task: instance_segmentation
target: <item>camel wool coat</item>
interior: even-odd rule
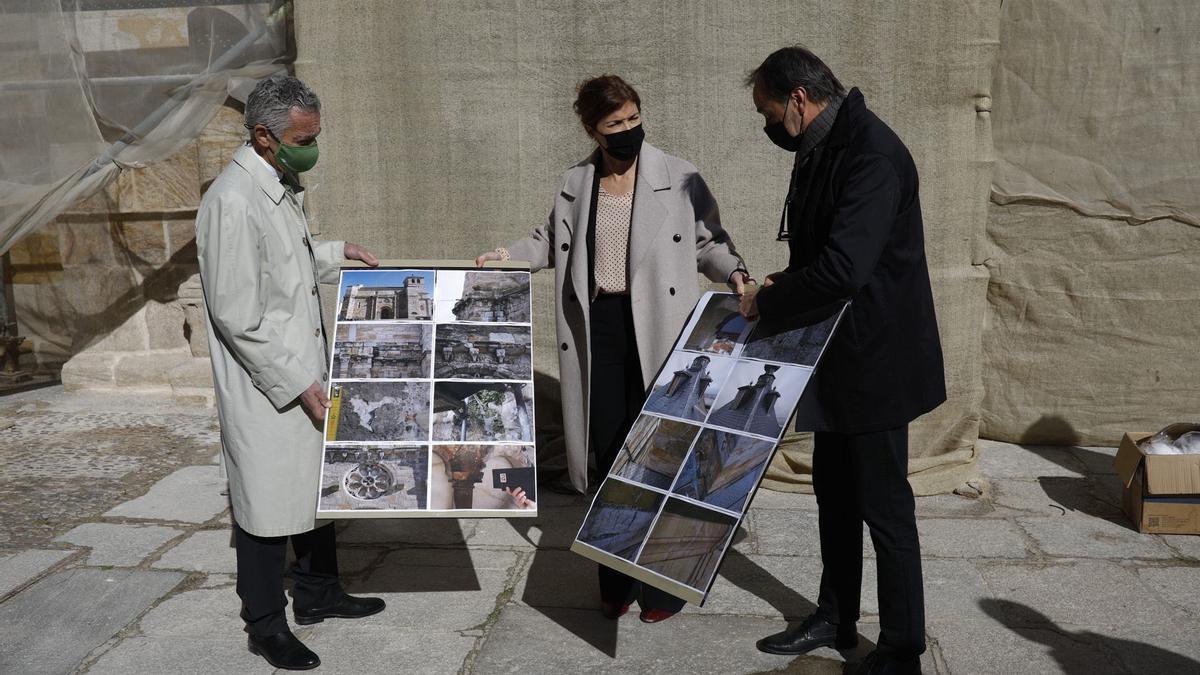
[[[313,530],[321,465],[322,433],[298,403],[298,396],[315,382],[325,384],[328,359],[317,282],[336,283],[344,251],[344,241],[314,242],[302,208],[303,193],[286,189],[271,167],[245,145],[210,186],[197,211],[196,234],[200,271],[210,330],[208,335],[221,433],[223,460],[228,474],[233,516],[239,526],[256,536],[283,536]]]
[[[717,203],[695,166],[643,142],[638,161],[628,254],[629,290],[643,381],[648,389],[700,295],[697,272],[721,284],[744,265],[726,231],[722,228]],[[587,491],[589,405],[605,405],[590,401],[589,293],[591,272],[586,243],[598,151],[566,172],[546,223],[507,247],[512,259],[528,261],[533,272],[552,266],[555,271],[556,324],[558,339],[562,406],[569,473],[576,490]]]

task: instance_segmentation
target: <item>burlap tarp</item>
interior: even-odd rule
[[[991,147],[988,94],[995,48],[998,2],[943,1],[832,3],[821,0],[742,3],[695,1],[574,3],[466,1],[415,3],[368,0],[345,12],[338,2],[297,1],[297,74],[315,88],[324,103],[321,161],[309,179],[314,217],[326,234],[364,243],[389,258],[468,258],[509,240],[545,218],[562,172],[592,149],[571,110],[575,84],[589,75],[619,73],[640,89],[648,141],[697,164],[720,201],[723,220],[757,276],[783,267],[786,247],[774,241],[791,156],[774,148],[765,137],[742,77],[774,48],[802,41],[823,56],[847,85],[862,88],[870,106],[895,128],[911,149],[921,173],[929,255],[946,359],[951,400],[912,428],[912,483],[921,494],[951,490],[975,475],[974,452],[980,405],[980,331],[987,278],[984,268],[972,264],[985,223]],[[557,410],[553,399],[556,362],[549,274],[535,275],[538,422],[543,454],[553,449]],[[769,488],[805,489],[809,464],[801,443],[789,440],[766,479]]]
[[[1169,423],[1200,417],[1200,360],[1195,355],[1200,339],[1200,179],[1193,166],[1200,155],[1200,128],[1194,123],[1200,100],[1200,6],[1192,0],[1009,0],[1003,4],[994,98],[996,168],[984,258],[990,277],[984,347],[983,435],[995,439],[1035,443],[1116,445],[1125,430],[1155,430]]]

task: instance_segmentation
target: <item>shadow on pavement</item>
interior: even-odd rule
[[[1193,673],[1200,672],[1200,663],[1188,657],[1146,643],[1112,637],[1086,630],[1072,631],[1061,627],[1036,610],[1021,603],[998,599],[982,599],[979,603],[984,612],[1022,638],[1046,646],[1051,657],[1055,659],[1061,671],[1067,673],[1090,672],[1096,660],[1097,652],[1120,660],[1125,667],[1124,672]]]

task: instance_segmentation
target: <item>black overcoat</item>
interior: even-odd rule
[[[946,397],[942,354],[926,258],[916,167],[909,152],[895,133],[867,108],[861,92],[853,88],[843,102],[825,142],[796,176],[795,185],[806,187],[789,208],[790,258],[784,276],[758,293],[758,308],[764,321],[771,322],[806,314],[816,316],[838,301],[852,301],[801,400],[797,418],[797,430],[860,433],[900,427],[941,404]]]

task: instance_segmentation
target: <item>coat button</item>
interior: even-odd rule
[[[682,238],[680,234],[675,234],[673,237],[673,241],[677,243],[681,242]]]
[[[314,331],[314,336],[316,337],[320,337],[321,333],[321,329],[317,327]]]
[[[563,351],[567,351],[568,349],[568,345],[567,343],[563,343],[561,344],[561,348]]]
[[[565,252],[569,250],[570,247],[568,243],[563,243],[561,246],[561,250]]]
[[[322,373],[322,381],[327,381],[328,379],[328,373]]]
[[[314,285],[311,290],[311,295],[316,296],[318,292],[318,286]]]
[[[307,237],[302,237],[302,242],[306,247],[308,244],[308,242]]]
[[[672,288],[669,288],[669,294],[673,296],[676,294],[676,291],[674,287],[670,287]]]

